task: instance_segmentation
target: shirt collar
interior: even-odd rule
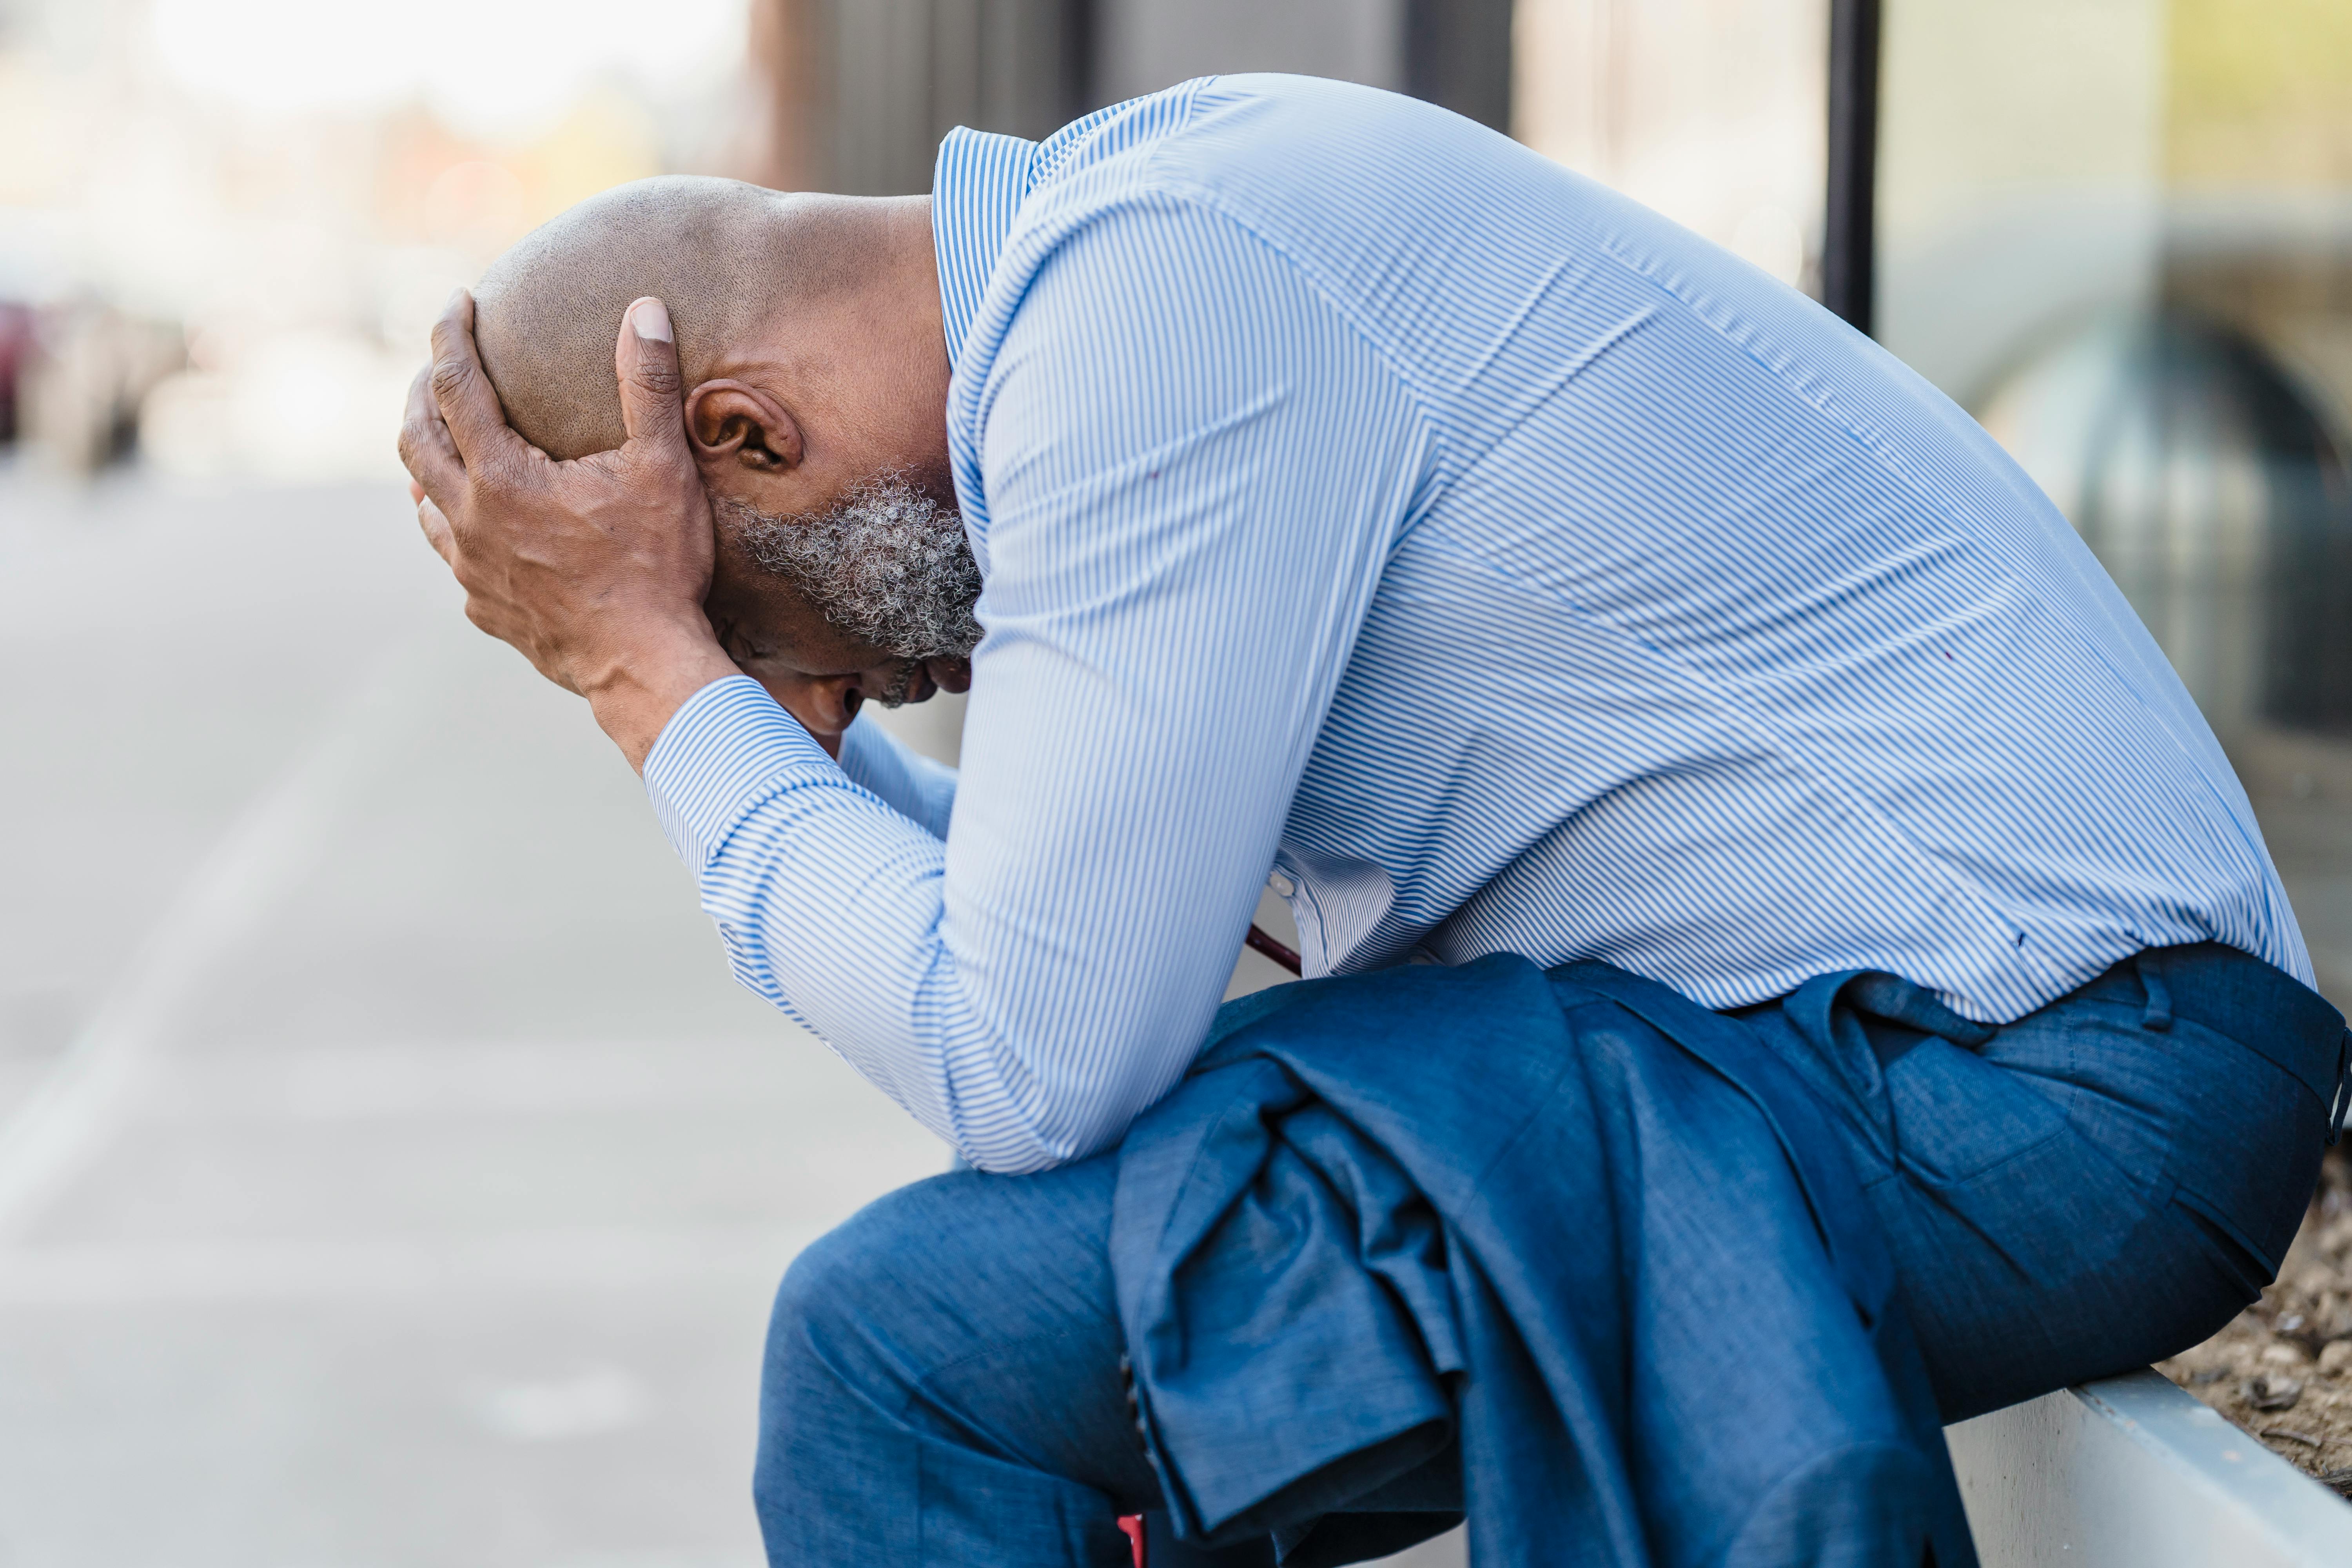
[[[959,128],[950,131],[940,144],[934,174],[932,223],[947,350],[951,365],[959,359],[995,262],[1028,187],[1038,143],[1013,137]]]

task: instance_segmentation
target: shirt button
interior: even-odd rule
[[[1279,897],[1289,900],[1296,893],[1297,888],[1293,879],[1278,870],[1270,873],[1266,886]]]

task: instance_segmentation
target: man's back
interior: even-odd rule
[[[1381,563],[1361,615],[1307,580],[1277,596],[1353,645],[1284,822],[1276,870],[1291,885],[1312,967],[1359,971],[1421,952],[1451,963],[1495,951],[1613,961],[1719,1007],[1765,999],[1830,968],[1883,968],[1921,980],[1975,1017],[2015,1017],[2147,944],[2218,939],[2307,975],[2307,960],[2240,790],[2175,678],[2061,516],[1969,419],[1886,354],[1792,292],[1646,211],[1458,119],[1391,95],[1306,79],[1227,77],[1118,107],[1039,144],[985,291],[969,308],[951,410],[968,516],[988,547],[994,471],[1028,465],[1034,435],[990,428],[1003,366],[1078,351],[1125,362],[1186,353],[1164,300],[1137,297],[1127,332],[1066,336],[1055,258],[1171,205],[1215,214],[1301,277],[1394,380],[1414,449],[1411,478],[1343,517]],[[1253,300],[1215,290],[1213,260],[1201,304],[1248,314]],[[1286,369],[1300,380],[1360,373],[1299,355]],[[955,141],[942,153],[942,201],[954,201]],[[1330,399],[1341,418],[1372,395]]]
[[[796,1015],[983,1169],[1032,1171],[1104,1148],[1177,1079],[1199,1048],[1261,888],[1290,898],[1312,973],[1496,953],[1612,962],[1717,1009],[1762,1001],[1846,969],[1902,974],[1974,1020],[2015,1020],[2148,946],[2215,941],[2307,979],[2309,963],[2241,792],[2179,684],[2063,520],[1964,414],[1815,305],[1669,224],[1453,115],[1388,94],[1297,78],[1210,79],[1101,112],[1038,144],[958,131],[943,142],[930,215],[949,359],[948,449],[983,588],[961,773],[926,772],[865,721],[844,733],[839,767],[751,681],[714,680],[676,710],[645,761],[646,783],[748,985]]]

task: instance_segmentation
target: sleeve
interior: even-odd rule
[[[1305,765],[1430,449],[1424,424],[1402,382],[1288,261],[1226,217],[1167,203],[1099,216],[1060,245],[1034,275],[981,389],[985,584],[952,830],[944,843],[843,773],[751,681],[719,681],[680,710],[648,758],[644,777],[746,984],[801,1019],[981,1169],[1019,1173],[1079,1158],[1111,1143],[1189,1066],[1221,996]]]
[[[921,755],[887,732],[868,712],[860,714],[844,735],[839,763],[847,776],[940,839],[947,837],[958,783],[957,770]]]

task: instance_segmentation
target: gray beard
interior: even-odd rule
[[[714,508],[761,568],[789,580],[836,631],[902,661],[969,657],[983,635],[972,613],[982,583],[958,510],[932,498],[896,473],[867,480],[825,511],[786,516],[764,513],[739,500],[714,497]]]

